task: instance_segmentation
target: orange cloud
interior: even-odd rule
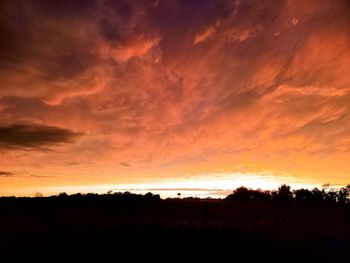
[[[195,35],[193,43],[194,45],[204,41],[208,39],[209,37],[215,33],[216,29],[213,27],[211,26],[209,27],[203,32],[199,34]]]
[[[144,36],[140,36],[135,39],[131,40],[127,43],[123,44],[113,47],[111,43],[107,43],[103,46],[100,51],[102,58],[106,59],[111,58],[118,62],[126,62],[133,58],[141,58],[145,55],[154,47],[159,43],[160,39],[156,37],[154,38],[145,38]]]

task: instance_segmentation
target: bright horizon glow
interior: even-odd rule
[[[17,196],[33,196],[37,193],[41,193],[45,196],[54,195],[63,192],[68,194],[81,193],[94,193],[103,194],[109,191],[116,192],[124,192],[128,191],[134,193],[144,194],[148,192],[155,194],[160,194],[161,198],[173,197],[177,197],[177,193],[181,193],[181,197],[198,197],[203,198],[207,197],[222,198],[231,193],[235,189],[242,186],[253,189],[270,190],[276,190],[280,185],[285,184],[290,185],[292,189],[307,188],[305,189],[319,188],[323,185],[301,178],[295,178],[288,176],[263,175],[251,174],[214,174],[210,177],[206,176],[200,176],[195,179],[183,179],[175,181],[171,181],[164,179],[153,182],[128,184],[103,184],[95,185],[73,186],[48,187],[33,189],[25,189]]]

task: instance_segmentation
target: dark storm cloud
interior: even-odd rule
[[[10,172],[2,171],[0,171],[0,178],[3,177],[10,177],[14,176],[14,173]]]
[[[13,125],[0,127],[0,148],[7,149],[38,149],[66,143],[71,143],[82,134],[68,130],[57,127],[51,126],[46,126],[34,124],[15,124]]]

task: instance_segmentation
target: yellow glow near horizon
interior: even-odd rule
[[[122,192],[129,191],[135,193],[139,193],[143,194],[149,192],[156,194],[160,194],[161,198],[176,197],[179,192],[182,197],[206,197],[221,198],[226,196],[235,189],[241,186],[254,189],[271,190],[275,190],[282,184],[289,184],[293,189],[302,188],[306,188],[310,189],[316,187],[320,188],[322,185],[314,181],[301,178],[297,178],[288,176],[280,176],[264,174],[265,175],[253,174],[232,173],[230,174],[223,173],[217,174],[199,176],[195,178],[183,178],[171,181],[167,179],[162,179],[139,183],[125,184],[107,184],[85,185],[76,186],[70,185],[26,189],[24,189],[16,195],[23,196],[32,196],[38,192],[42,193],[44,196],[57,194],[63,192],[70,194],[77,193],[90,193],[88,192],[103,194],[109,191],[116,192]]]

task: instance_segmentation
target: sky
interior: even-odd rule
[[[176,196],[177,191],[194,196],[223,196],[239,186],[267,189],[286,183],[296,187],[314,187],[328,183],[335,186],[350,183],[350,4],[348,0],[159,0],[140,1],[128,0],[79,0],[73,1],[1,0],[0,8],[0,195],[33,195],[38,192],[45,194],[84,192],[101,192],[126,190],[159,192],[163,196]]]

